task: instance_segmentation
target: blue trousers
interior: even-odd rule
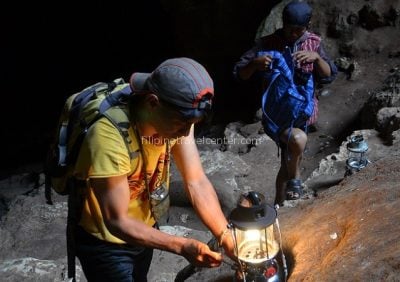
[[[103,282],[147,282],[147,275],[153,255],[153,249],[146,248],[138,246],[133,246],[125,244],[117,244],[111,243],[98,239],[86,232],[80,227],[78,227],[76,238],[77,254],[83,269],[83,271],[88,281]]]

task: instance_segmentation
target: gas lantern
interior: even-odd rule
[[[266,281],[271,282],[286,281],[287,273],[286,261],[282,249],[281,237],[277,215],[277,210],[271,206],[265,203],[265,199],[263,195],[257,192],[251,191],[242,195],[238,205],[231,213],[229,217],[229,226],[231,230],[235,247],[235,254],[238,260],[238,267],[244,282],[256,281],[261,282]]]
[[[366,153],[368,150],[368,145],[361,134],[350,136],[350,140],[347,145],[348,154],[348,158],[346,162],[346,175],[350,175],[356,172],[360,171],[360,170],[368,165],[369,161],[367,158]]]

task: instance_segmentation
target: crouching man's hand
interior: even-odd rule
[[[201,242],[193,239],[186,239],[186,241],[183,245],[181,255],[185,257],[188,261],[194,265],[202,267],[219,267],[222,261],[222,256],[220,253],[212,251],[207,244]]]

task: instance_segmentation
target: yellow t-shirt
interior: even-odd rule
[[[129,130],[129,137],[132,142],[130,144],[132,152],[138,151],[138,155],[132,160],[129,158],[128,151],[122,136],[116,127],[106,118],[102,118],[91,126],[82,145],[75,169],[75,175],[78,179],[99,178],[127,175],[130,192],[130,199],[128,211],[129,216],[143,222],[149,226],[153,226],[155,221],[151,215],[149,200],[142,171],[143,159],[136,136],[132,127]],[[86,194],[80,224],[87,232],[100,239],[115,243],[125,243],[124,241],[112,235],[105,226],[98,202],[91,187],[88,187]],[[143,148],[146,159],[147,165],[146,169],[150,190],[159,186],[162,181],[166,181],[168,186],[168,175],[163,175],[164,167],[164,161],[166,157],[166,144],[157,146],[143,139]]]

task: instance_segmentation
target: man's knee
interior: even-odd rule
[[[295,151],[299,153],[301,153],[304,151],[307,141],[307,137],[306,133],[302,130],[297,128],[293,128],[289,141],[289,149],[290,147],[291,151]]]

